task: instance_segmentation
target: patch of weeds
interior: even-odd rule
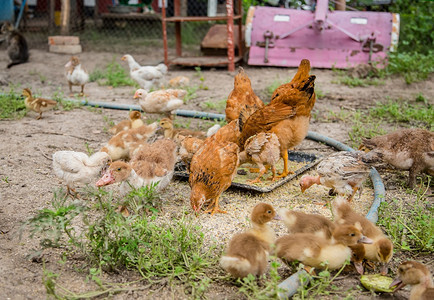
[[[90,156],[96,152],[91,148],[90,147],[89,143],[87,142],[85,142],[85,147],[88,154]]]
[[[351,142],[350,146],[357,149],[361,143],[362,138],[370,138],[375,136],[380,135],[386,134],[386,131],[382,127],[382,122],[380,122],[369,115],[367,115],[359,111],[357,111],[352,114],[352,120],[351,131],[348,132]]]
[[[430,51],[426,54],[414,52],[402,53],[404,52],[393,52],[389,53],[388,62],[387,66],[384,70],[380,70],[380,74],[384,76],[388,76],[396,74],[403,76],[407,84],[412,84],[410,83],[426,80],[430,74],[434,72],[434,51]]]
[[[370,109],[370,114],[375,117],[385,119],[392,122],[399,122],[412,124],[416,123],[416,125],[423,126],[429,129],[434,130],[434,107],[428,103],[424,104],[412,104],[405,100],[401,99],[397,101],[390,101],[386,103],[376,103],[376,106]],[[425,103],[426,99],[420,94],[417,99]]]
[[[113,58],[112,62],[107,65],[104,71],[98,70],[94,70],[90,75],[90,81],[92,82],[96,81],[100,85],[116,87],[123,86],[133,86],[137,88],[139,87],[137,83],[132,79],[131,79],[129,75],[125,70],[119,63],[115,61],[115,58]]]
[[[341,296],[346,295],[345,299],[351,299],[351,290],[340,290],[333,282],[341,273],[344,269],[349,263],[347,260],[342,267],[333,275],[327,268],[319,272],[318,275],[314,275],[307,273],[300,278],[302,284],[301,285],[298,290],[298,294],[294,295],[293,299],[320,299],[323,297],[331,295],[337,295]],[[308,284],[305,282],[309,281]]]
[[[20,119],[25,116],[27,112],[23,98],[18,94],[14,90],[12,86],[10,91],[4,94],[0,94],[0,119]]]
[[[373,86],[384,85],[384,81],[381,80],[377,78],[372,77],[362,78],[353,77],[346,75],[340,75],[337,81],[337,83],[346,85],[350,87],[362,87]]]
[[[315,94],[317,98],[317,99],[321,99],[325,97],[325,94],[321,89],[317,88],[315,90]]]
[[[226,107],[226,99],[221,99],[223,100],[215,101],[206,101],[201,103],[201,105],[204,109],[205,108],[212,110],[215,110],[221,113],[223,113]]]
[[[8,176],[4,176],[4,178],[3,176],[1,180],[7,184],[9,184],[9,177]]]
[[[196,91],[200,88],[196,86],[187,86],[186,89],[187,93],[183,100],[184,102],[184,104],[186,104],[192,99],[196,98],[197,96]]]
[[[268,278],[265,274],[257,278],[251,274],[244,278],[236,280],[241,286],[238,291],[238,292],[242,294],[249,299],[261,300],[262,299],[280,299],[279,294],[282,290],[277,286],[280,282],[280,277],[277,270],[280,265],[276,257],[272,257]],[[262,284],[259,284],[258,281],[261,281]]]
[[[106,125],[106,126],[103,127],[103,129],[105,132],[109,132],[107,131],[114,126],[115,126],[115,122],[106,115],[103,115],[103,120]]]
[[[198,77],[201,82],[204,82],[205,80],[205,78],[202,72],[200,67],[198,66],[196,67],[195,68],[195,72],[196,70],[195,76]]]
[[[68,111],[73,110],[73,109],[82,107],[84,105],[79,101],[70,101],[66,99],[64,94],[59,88],[57,91],[53,93],[52,98],[52,99],[56,101],[62,105],[63,110]]]
[[[218,257],[214,254],[216,246],[211,243],[210,248],[204,248],[205,237],[200,226],[195,221],[194,217],[182,212],[178,218],[162,222],[157,220],[155,206],[159,207],[158,196],[153,187],[142,189],[133,190],[126,198],[133,212],[144,212],[149,206],[153,214],[149,216],[143,213],[135,214],[126,217],[119,213],[116,209],[120,201],[114,198],[112,192],[88,187],[86,198],[91,199],[85,203],[94,203],[92,207],[86,207],[76,200],[71,202],[63,193],[55,193],[52,202],[52,209],[43,209],[25,223],[25,227],[29,229],[32,237],[38,237],[42,239],[41,245],[45,247],[68,247],[68,253],[77,253],[83,255],[89,263],[89,268],[101,269],[107,271],[117,271],[123,269],[135,270],[141,274],[143,278],[157,280],[180,281],[197,296],[203,294],[210,282],[207,272],[210,267],[216,264]],[[72,224],[73,220],[75,226],[79,226],[82,231],[76,233]],[[98,277],[99,273],[94,270],[92,277]]]
[[[416,202],[410,203],[403,199],[393,199],[390,203],[382,202],[379,211],[379,222],[385,229],[388,235],[391,239],[396,249],[410,251],[434,252],[434,207],[425,194],[432,180],[429,176],[427,187],[421,186],[416,192]]]
[[[143,214],[143,212],[150,213],[148,212],[154,213],[158,213],[161,206],[161,199],[157,191],[158,182],[146,186],[138,188],[132,188],[131,192],[126,196],[129,207],[133,210],[135,214]]]
[[[24,229],[28,228],[30,232],[30,237],[41,237],[40,244],[42,249],[59,247],[64,244],[63,239],[65,235],[68,237],[68,244],[72,244],[76,246],[80,246],[79,238],[74,233],[76,232],[71,222],[78,216],[88,210],[81,202],[77,200],[68,203],[68,198],[64,191],[61,189],[54,192],[51,204],[52,208],[43,209],[38,211],[36,215],[25,222],[21,228],[20,237]]]
[[[276,89],[283,84],[290,81],[291,80],[284,80],[278,79],[276,78],[270,85],[265,88],[265,93],[266,91],[267,98],[270,98]]]

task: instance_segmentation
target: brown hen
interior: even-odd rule
[[[276,95],[276,94],[280,93],[285,90],[287,90],[293,88],[298,85],[301,81],[309,77],[309,73],[311,68],[310,65],[310,61],[306,59],[303,59],[300,63],[299,67],[296,74],[294,76],[292,80],[288,83],[282,85],[277,88],[273,93],[271,99],[272,102]]]
[[[214,135],[206,139],[204,145],[196,152],[191,161],[190,170],[189,183],[191,187],[190,203],[194,211],[198,213],[204,204],[208,203],[208,210],[205,212],[211,212],[212,216],[215,212],[226,213],[225,211],[220,210],[218,204],[220,195],[230,186],[232,181],[236,174],[239,158],[239,148],[235,143],[228,141],[221,140],[216,136],[227,125]],[[220,135],[221,139],[225,135]]]
[[[256,110],[265,106],[262,100],[252,91],[251,83],[249,78],[241,66],[238,73],[234,79],[234,88],[230,94],[227,100],[225,112],[226,116],[226,120],[228,123],[236,119],[238,119],[241,111],[244,107],[254,107]]]
[[[290,86],[284,85],[278,88],[271,103],[253,113],[247,120],[243,126],[241,132],[238,142],[238,145],[243,148],[246,141],[250,137],[261,132],[268,132],[276,134],[280,143],[280,155],[284,161],[284,168],[280,177],[284,177],[289,174],[288,167],[288,155],[287,150],[295,147],[306,137],[309,125],[311,111],[315,103],[314,82],[316,77],[312,75]],[[306,68],[306,64],[302,62],[299,68]]]

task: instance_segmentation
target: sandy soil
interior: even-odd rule
[[[42,120],[35,120],[35,113],[30,112],[21,120],[0,121],[0,180],[0,194],[0,293],[2,299],[43,299],[47,296],[42,281],[42,265],[40,260],[33,261],[26,258],[39,243],[25,235],[20,241],[18,233],[22,222],[33,216],[38,210],[48,207],[54,190],[63,185],[52,173],[50,157],[57,150],[72,150],[86,152],[86,142],[91,149],[98,150],[111,136],[105,131],[109,126],[107,119],[117,122],[127,117],[127,112],[123,111],[83,107],[69,111],[59,110],[44,113]],[[328,116],[330,111],[366,109],[378,101],[413,99],[421,92],[430,101],[434,95],[432,80],[407,86],[401,78],[387,79],[384,85],[354,88],[350,88],[336,83],[336,74],[329,70],[313,70],[312,74],[317,75],[316,89],[324,95],[315,106],[311,126],[312,130],[347,143],[350,127],[338,118],[327,122],[320,116]],[[327,198],[327,189],[315,186],[303,195],[299,191],[297,181],[292,181],[268,194],[260,194],[231,189],[222,195],[222,207],[230,213],[226,215],[202,216],[197,220],[204,228],[205,235],[225,245],[232,235],[248,226],[246,219],[256,202],[267,201],[277,208],[285,207],[323,214],[330,217],[330,209],[317,204]],[[39,94],[48,97],[59,91],[69,95],[67,84],[62,69],[70,56],[48,53],[41,50],[32,50],[30,62],[2,72],[3,77],[7,78],[17,92],[26,87]],[[202,70],[208,90],[197,90],[197,97],[186,104],[185,109],[208,111],[222,113],[224,108],[218,106],[229,94],[233,86],[233,74],[223,69]],[[49,250],[43,254],[46,268],[61,274],[61,281],[64,286],[78,293],[95,289],[94,285],[86,281],[86,272],[76,271],[84,262],[70,258],[65,266],[58,263],[61,251]],[[246,72],[250,76],[255,92],[264,100],[267,96],[265,88],[278,79],[283,81],[293,76],[295,69],[277,68],[256,68],[245,66]],[[132,98],[135,88],[127,87],[112,88],[92,82],[86,85],[85,92],[89,100],[116,103],[138,104]],[[182,207],[189,209],[189,188],[187,182],[175,180],[162,195],[163,207],[161,218],[168,218]],[[122,54],[86,52],[79,56],[87,70],[105,67],[113,58],[120,62]],[[206,295],[212,299],[240,299],[237,288],[227,282],[212,284]],[[189,298],[177,286],[165,286],[158,290],[158,299],[178,299]],[[355,202],[355,208],[360,212],[366,213],[373,198],[373,190],[367,184],[360,199]],[[299,146],[298,150],[326,155],[334,149],[306,140]],[[117,294],[112,298],[119,299],[143,298],[156,299],[152,292],[156,287],[150,289]],[[112,282],[125,282],[141,278],[136,273],[125,271],[121,274],[103,274],[103,279]],[[191,85],[199,85],[200,81],[195,70],[175,68],[170,71],[168,78],[183,74],[191,78]],[[154,64],[162,58],[161,50],[134,56],[142,64]],[[214,124],[209,121],[199,121],[177,117],[177,124],[203,129]],[[351,273],[339,280],[350,287],[358,284],[357,276]],[[386,201],[398,196],[407,197],[399,186],[386,195]],[[369,293],[358,292],[354,297],[367,300],[372,297]],[[0,55],[0,68],[7,65],[7,58],[4,52]],[[280,236],[284,231],[283,225],[276,223],[272,225]],[[395,294],[394,299],[402,299],[409,294],[407,290]],[[282,276],[287,277],[290,273],[282,267]],[[148,122],[155,120],[160,116],[148,116]],[[2,92],[8,91],[11,86],[2,86]],[[218,103],[216,108],[206,103]],[[382,298],[392,297],[383,294]]]

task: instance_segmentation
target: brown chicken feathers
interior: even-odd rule
[[[225,112],[226,116],[226,120],[228,123],[238,118],[242,109],[246,107],[252,107],[256,110],[265,106],[262,101],[253,91],[251,86],[251,82],[249,78],[241,66],[238,73],[234,79],[234,88],[230,94],[227,100]]]
[[[308,60],[302,60],[298,71],[291,82],[283,85],[276,89],[270,103],[252,114],[246,121],[242,128],[240,136],[238,141],[238,145],[243,148],[247,139],[252,136],[261,132],[269,132],[277,135],[280,145],[280,155],[284,161],[284,169],[280,177],[285,177],[290,173],[288,169],[288,155],[287,150],[291,149],[300,144],[307,134],[310,120],[311,112],[316,100],[314,89],[315,75],[309,76],[310,64]]]

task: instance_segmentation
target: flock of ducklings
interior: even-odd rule
[[[347,260],[351,260],[359,274],[363,274],[363,260],[380,263],[380,274],[387,274],[387,265],[393,256],[393,244],[378,227],[351,208],[350,203],[368,175],[371,163],[385,162],[399,169],[410,170],[408,185],[414,187],[417,174],[424,172],[434,175],[434,133],[421,129],[405,129],[375,138],[363,140],[363,146],[370,152],[338,152],[324,159],[316,168],[318,176],[304,176],[299,180],[302,193],[313,184],[321,184],[331,188],[339,196],[331,203],[335,218],[334,222],[322,216],[284,209],[276,213],[271,205],[264,203],[256,204],[251,214],[252,229],[233,236],[220,263],[222,268],[238,279],[250,274],[261,275],[266,272],[269,254],[274,254],[285,262],[297,261],[317,269],[339,269]],[[148,93],[146,89],[138,89],[134,95],[145,112],[166,114],[167,118],[162,119],[158,124],[145,125],[138,111],[130,111],[130,119],[121,122],[108,131],[114,136],[101,150],[90,157],[83,153],[71,151],[58,151],[53,156],[53,168],[56,175],[66,181],[68,192],[75,196],[74,185],[78,183],[89,183],[103,171],[104,175],[95,184],[101,186],[121,181],[120,194],[125,194],[131,186],[138,187],[157,182],[159,190],[165,188],[172,178],[174,166],[180,154],[177,149],[180,143],[194,137],[194,151],[183,148],[185,163],[189,164],[193,155],[204,143],[200,141],[219,130],[219,126],[206,133],[173,128],[171,112],[181,106],[186,92],[181,89],[160,90]],[[391,285],[399,287],[407,284],[414,285],[409,299],[434,299],[434,288],[429,270],[419,262],[409,261],[399,265],[397,278]],[[148,88],[159,82],[168,69],[164,66],[150,67],[140,67],[129,54],[121,58],[128,62],[132,78]],[[72,57],[66,66],[66,75],[71,92],[73,85],[81,86],[81,95],[89,78],[76,57]],[[42,117],[41,113],[56,106],[56,101],[33,97],[29,89],[23,89],[26,107],[38,113],[38,120]],[[282,220],[288,229],[288,234],[276,239],[273,229],[267,224],[274,219]],[[164,138],[150,144],[146,143],[156,132],[159,124],[164,130]],[[186,85],[189,79],[179,78],[172,83]],[[262,167],[260,175],[256,181],[268,170]],[[120,212],[128,214],[127,208],[123,207]],[[273,168],[273,181],[277,174]],[[270,135],[268,139],[276,137]]]

